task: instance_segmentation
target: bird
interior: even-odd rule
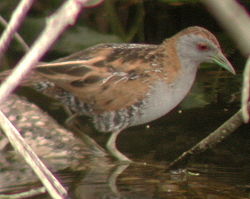
[[[99,44],[68,56],[49,63],[42,63],[38,64],[26,82],[31,82],[34,88],[46,94],[54,97],[74,112],[80,115],[85,115],[91,117],[94,125],[98,131],[111,133],[106,145],[108,152],[119,161],[132,162],[132,160],[117,149],[116,142],[118,136],[124,129],[153,121],[165,115],[178,105],[189,92],[195,80],[198,67],[203,63],[215,63],[235,75],[235,70],[227,58],[222,52],[220,45],[216,37],[209,31],[202,27],[196,26],[192,26],[182,30],[171,37],[166,39],[160,44],[110,43]]]

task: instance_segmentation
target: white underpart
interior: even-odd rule
[[[152,89],[146,100],[145,105],[142,110],[142,114],[135,119],[133,124],[132,125],[132,126],[146,123],[152,121],[161,117],[170,111],[178,105],[188,93],[192,86],[196,75],[196,71],[183,71],[183,72],[180,76],[175,82],[170,85],[162,81],[157,81],[152,87]]]
[[[180,70],[181,72],[178,78],[172,84],[168,84],[163,81],[158,81],[150,88],[152,88],[145,102],[145,104],[140,115],[135,119],[131,126],[143,124],[152,121],[161,117],[166,114],[178,105],[184,98],[190,90],[196,77],[197,69],[200,63],[200,59],[195,61],[189,58],[184,56],[180,64],[184,67]],[[179,55],[183,53],[180,49]]]

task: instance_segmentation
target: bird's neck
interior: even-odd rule
[[[190,59],[189,57],[183,55],[179,45],[177,44],[177,40],[173,39],[174,40],[166,41],[172,44],[172,56],[176,56],[176,64],[178,67],[178,73],[177,77],[173,83],[172,84],[174,99],[175,97],[176,101],[180,101],[187,95],[191,88],[195,80],[197,72],[197,70],[200,64],[197,60]]]
[[[199,64],[194,61],[189,59],[182,58],[178,61],[180,61],[180,64],[181,68],[180,73],[177,79],[176,80],[176,87],[180,89],[184,96],[189,92],[194,82],[196,77],[197,71]]]

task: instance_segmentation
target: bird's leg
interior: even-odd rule
[[[118,134],[122,131],[115,131],[114,133],[113,131],[106,145],[108,152],[118,160],[121,161],[128,162],[132,162],[132,160],[131,160],[119,151],[116,146],[116,141]]]

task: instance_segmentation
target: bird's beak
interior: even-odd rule
[[[233,67],[227,58],[226,58],[220,51],[217,55],[212,57],[212,61],[222,67],[230,72],[235,75],[236,73]]]

